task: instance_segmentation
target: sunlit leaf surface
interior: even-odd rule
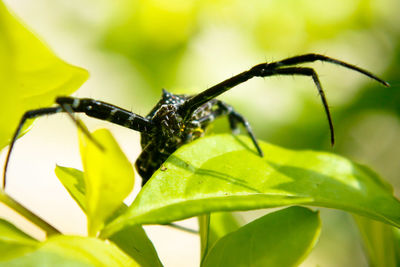
[[[14,258],[7,261],[0,262],[0,266],[36,266],[44,267],[49,266],[86,266],[106,267],[113,266],[139,266],[136,262],[119,249],[114,244],[94,238],[71,236],[55,236],[42,243],[34,252],[28,253],[20,257]]]
[[[202,265],[204,266],[297,266],[308,254],[316,243],[320,232],[320,222],[318,213],[302,207],[293,207],[268,214],[244,226],[220,239],[209,252]]]
[[[152,243],[141,226],[137,225],[129,226],[109,237],[112,242],[114,242],[117,246],[134,259],[143,267],[158,266],[163,266],[159,259],[156,251]]]
[[[214,244],[214,243],[227,234],[236,230],[241,226],[239,220],[235,217],[233,213],[229,212],[217,212],[210,215],[205,215],[199,216],[199,229],[201,245],[201,251],[202,259],[207,252]]]
[[[252,144],[247,138],[228,135],[217,135],[203,138],[181,148],[166,161],[164,169],[156,172],[153,177],[145,186],[134,202],[124,214],[109,224],[102,235],[106,236],[124,226],[131,224],[164,223],[214,211],[243,210],[301,204],[341,209],[386,222],[400,227],[400,202],[393,196],[389,186],[372,171],[345,158],[325,152],[303,151],[293,151],[262,142],[261,146],[266,156],[262,158],[255,152]]]
[[[95,235],[100,229],[109,216],[113,214],[121,205],[123,201],[133,189],[134,181],[134,174],[132,165],[121,150],[119,146],[108,130],[101,129],[96,131],[92,134],[94,139],[102,145],[102,149],[92,141],[87,139],[85,135],[81,135],[80,149],[83,163],[86,192],[86,212],[88,219],[88,231],[90,235]]]
[[[86,70],[68,64],[59,58],[9,12],[2,2],[0,2],[0,90],[1,94],[0,117],[0,149],[7,145],[20,119],[25,111],[38,108],[52,105],[56,97],[60,95],[69,95],[81,86],[84,81],[88,78],[88,74]]]
[[[17,228],[12,224],[0,218],[0,266],[2,261],[6,261],[15,257],[21,256],[33,250],[38,246],[39,242],[38,242]]]
[[[109,239],[113,242],[122,250],[138,262],[142,266],[160,266],[162,265],[159,259],[156,251],[152,243],[141,226],[137,225],[132,226],[128,226],[120,231],[109,237]],[[58,177],[68,191],[85,213],[86,211],[86,191],[84,182],[84,175],[82,171],[72,168],[57,166],[55,171]],[[128,208],[123,202],[121,205],[110,218],[118,215]]]
[[[60,166],[56,166],[55,172],[57,176],[74,200],[75,200],[82,210],[86,213],[86,198],[85,196],[86,192],[84,176],[83,172],[76,169]]]

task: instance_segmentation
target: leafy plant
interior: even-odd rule
[[[393,197],[387,185],[369,169],[332,154],[309,151],[292,151],[261,142],[262,148],[269,156],[263,159],[250,150],[251,141],[244,137],[237,138],[229,135],[219,135],[203,138],[183,147],[167,160],[163,170],[158,170],[129,208],[122,202],[132,187],[133,175],[132,167],[109,132],[103,129],[93,133],[93,137],[105,145],[103,151],[83,136],[81,138],[81,153],[85,172],[70,168],[57,166],[56,173],[60,180],[87,216],[90,238],[54,235],[44,242],[38,242],[6,221],[1,221],[1,246],[10,251],[2,258],[4,266],[17,265],[42,265],[45,257],[49,263],[59,262],[107,266],[130,265],[161,266],[156,251],[140,225],[145,224],[164,224],[181,219],[200,215],[200,233],[202,244],[202,266],[229,265],[290,266],[300,263],[305,258],[317,241],[320,230],[319,215],[307,208],[295,206],[265,215],[257,220],[242,227],[229,213],[217,213],[221,211],[243,210],[303,204],[336,208],[345,210],[382,221],[398,227],[400,223],[400,202]],[[389,229],[384,235],[393,238],[393,234]],[[111,243],[103,242],[108,239]]]
[[[25,111],[42,106],[49,106],[53,104],[56,96],[70,94],[79,88],[88,77],[88,72],[81,68],[69,64],[60,59],[50,50],[33,34],[14,18],[0,0],[0,33],[1,37],[0,42],[0,86],[2,93],[2,104],[0,108],[0,126],[0,148],[4,148],[8,143],[17,126],[20,119]]]
[[[174,153],[143,188],[129,208],[122,202],[133,188],[134,176],[132,166],[108,130],[102,129],[92,133],[93,137],[103,145],[102,150],[84,135],[80,135],[80,149],[83,166],[83,171],[68,167],[57,166],[54,172],[87,217],[89,237],[83,237],[62,235],[59,231],[15,201],[1,189],[0,201],[16,211],[47,232],[47,240],[38,241],[6,220],[0,220],[0,266],[108,266],[162,266],[156,250],[143,229],[142,224],[164,224],[195,216],[199,218],[199,237],[201,241],[201,266],[296,266],[304,260],[317,242],[321,228],[318,212],[300,205],[340,209],[355,214],[365,242],[371,263],[375,265],[395,266],[399,264],[399,236],[394,227],[400,227],[400,202],[393,196],[391,187],[370,169],[333,154],[323,152],[290,150],[263,142],[259,142],[266,156],[261,159],[252,149],[251,142],[245,137],[236,137],[226,134],[206,137],[184,146]],[[0,2],[0,30],[2,34],[0,45],[0,70],[2,91],[6,92],[0,107],[16,110],[13,116],[2,116],[0,128],[0,145],[6,145],[22,113],[32,107],[50,105],[56,95],[70,93],[77,89],[87,77],[86,71],[63,62],[52,53],[14,18]],[[231,212],[236,211],[278,207],[283,209],[269,213],[243,226]]]

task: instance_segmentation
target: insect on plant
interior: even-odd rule
[[[142,151],[136,162],[136,169],[143,179],[142,184],[146,183],[152,175],[175,150],[184,144],[203,136],[207,126],[217,118],[225,116],[228,118],[232,132],[237,133],[239,124],[244,126],[258,153],[262,157],[263,153],[247,120],[229,105],[215,98],[236,86],[254,77],[265,77],[279,75],[294,75],[311,77],[318,90],[328,121],[332,146],[334,142],[334,129],[326,98],[317,74],[313,68],[296,66],[300,64],[317,61],[329,62],[361,73],[377,81],[385,86],[389,86],[389,84],[368,71],[351,64],[319,54],[304,54],[274,62],[258,64],[250,69],[232,77],[196,95],[178,95],[170,93],[163,89],[161,99],[146,117],[141,116],[116,106],[100,101],[88,98],[58,97],[55,106],[27,111],[23,116],[15,132],[10,144],[4,168],[3,188],[6,184],[6,173],[11,154],[17,138],[26,120],[42,116],[65,112],[71,115],[75,113],[84,113],[88,116],[107,121],[132,129],[141,133],[141,141]]]

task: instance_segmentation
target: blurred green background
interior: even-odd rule
[[[395,194],[400,197],[400,18],[400,0],[343,0],[329,1],[297,0],[201,1],[157,0],[72,0],[68,1],[56,0],[17,1],[5,1],[53,50],[65,60],[89,70],[92,77],[76,95],[80,97],[92,97],[113,103],[143,115],[147,113],[158,99],[163,87],[174,93],[195,94],[258,63],[275,60],[304,53],[320,53],[343,60],[369,70],[390,83],[389,89],[357,73],[325,63],[312,63],[319,75],[330,105],[336,132],[336,145],[332,148],[329,143],[329,129],[317,91],[310,78],[298,77],[276,77],[265,79],[254,79],[227,92],[221,98],[231,104],[249,120],[258,138],[289,148],[324,150],[340,154],[371,167],[394,186]],[[321,240],[304,266],[367,266],[367,260],[363,254],[358,232],[350,216],[339,211],[322,210],[323,228]],[[216,123],[215,131],[226,130],[224,122]]]

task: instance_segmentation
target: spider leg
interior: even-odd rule
[[[377,81],[385,86],[389,86],[389,84],[368,71],[351,64],[319,54],[305,54],[303,55],[295,56],[279,61],[259,64],[246,71],[232,77],[216,85],[211,87],[187,100],[180,108],[181,114],[187,119],[198,107],[234,87],[254,77],[265,77],[275,75],[273,71],[282,67],[317,61],[323,61],[339,65],[353,70],[363,74]]]
[[[6,184],[6,175],[11,153],[15,144],[16,140],[20,133],[23,127],[23,126],[27,120],[46,115],[49,115],[57,113],[62,112],[62,108],[60,107],[52,107],[50,108],[44,108],[33,110],[28,111],[24,113],[11,140],[8,151],[6,157],[4,168],[3,177],[3,182],[2,186],[3,190],[5,190]]]
[[[253,143],[257,150],[258,153],[262,158],[264,155],[260,147],[252,129],[248,121],[240,114],[233,110],[232,110],[230,114],[228,116],[231,128],[235,133],[235,127],[237,127],[237,122],[242,124],[245,128]]]
[[[153,128],[153,124],[150,120],[129,111],[108,103],[92,99],[86,98],[58,97],[55,102],[61,106],[69,106],[73,113],[84,113],[88,116],[96,118],[101,120],[105,120],[119,125],[128,128],[141,132],[146,132]]]
[[[309,53],[311,54],[306,54],[292,57],[279,61],[267,64],[271,67],[274,67],[274,64],[276,67],[289,66],[317,61],[327,62],[338,65],[358,72],[367,76],[372,79],[373,79],[387,87],[390,86],[387,82],[381,79],[375,75],[368,71],[358,67],[352,64],[347,63],[343,61],[329,57],[319,54]]]
[[[247,132],[258,152],[261,157],[263,157],[263,153],[261,149],[250,125],[248,121],[239,113],[234,110],[233,107],[217,99],[213,105],[217,105],[217,109],[213,110],[209,115],[203,117],[198,120],[201,125],[206,125],[213,121],[217,118],[223,116],[228,116],[228,118],[232,132],[235,134],[238,132],[238,123],[242,124],[245,128]]]
[[[179,107],[179,111],[184,120],[188,120],[195,110],[205,103],[211,100],[232,88],[254,77],[265,77],[277,75],[300,75],[311,76],[320,94],[328,120],[331,133],[331,143],[334,144],[334,135],[332,121],[326,99],[317,75],[313,69],[309,68],[291,67],[286,67],[298,64],[316,61],[323,61],[339,65],[359,72],[373,79],[386,86],[389,86],[389,84],[371,73],[358,67],[345,62],[318,54],[305,54],[270,63],[265,63],[259,64],[246,71],[232,77],[216,85],[211,87],[187,100]]]
[[[91,138],[91,135],[79,121],[73,117],[73,113],[84,113],[88,116],[107,121],[141,132],[145,132],[151,130],[153,126],[151,121],[139,115],[118,107],[104,102],[86,98],[82,99],[70,97],[58,97],[56,100],[57,106],[55,107],[37,109],[28,111],[23,115],[13,136],[7,154],[4,168],[3,179],[3,189],[5,189],[7,168],[9,163],[12,150],[25,122],[29,119],[31,119],[46,115],[50,115],[62,112],[66,112],[72,118],[79,128],[83,130],[86,135],[98,145],[102,147],[100,144]]]
[[[94,143],[100,150],[104,151],[104,147],[102,146],[100,142],[97,141],[89,131],[85,125],[84,125],[80,119],[78,119],[75,117],[73,112],[74,112],[69,104],[61,104],[60,106],[64,112],[66,112],[68,115],[78,128],[79,129],[86,135],[88,139]]]
[[[285,68],[282,68],[274,70],[274,74],[272,75],[297,75],[308,76],[312,77],[313,81],[317,88],[327,117],[330,131],[331,135],[331,143],[333,146],[335,142],[334,129],[333,124],[329,108],[326,98],[317,74],[316,73],[314,69],[305,67],[289,67]]]

